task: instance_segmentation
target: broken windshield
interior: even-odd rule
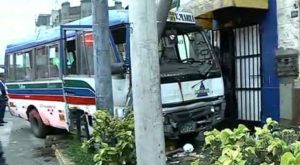
[[[202,78],[205,78],[208,73],[217,66],[216,61],[212,53],[213,53],[207,41],[203,32],[201,31],[197,31],[182,33],[177,34],[177,30],[171,29],[173,30],[166,30],[165,34],[160,43],[160,60],[162,77],[167,77],[181,75],[191,75],[196,74],[201,75]]]

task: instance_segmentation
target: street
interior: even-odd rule
[[[0,140],[2,143],[4,150],[4,156],[6,159],[6,163],[9,165],[58,165],[58,163],[54,155],[55,154],[49,154],[49,150],[44,149],[44,139],[40,139],[35,137],[31,132],[30,126],[28,122],[22,119],[11,116],[7,111],[5,119],[8,123],[4,126],[0,128]]]

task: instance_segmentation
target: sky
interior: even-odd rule
[[[34,33],[35,29],[35,21],[39,13],[40,14],[51,14],[51,9],[60,9],[63,2],[68,1],[70,2],[71,6],[80,6],[80,0],[1,0],[0,3],[0,24],[1,22],[0,31],[0,65],[3,64],[4,58],[5,49],[6,45],[10,42],[28,35]],[[114,3],[113,0],[109,0],[109,6],[113,6]],[[123,4],[127,4],[127,0],[123,0]]]

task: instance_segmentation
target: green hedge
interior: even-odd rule
[[[300,149],[299,132],[293,129],[282,129],[277,122],[269,118],[268,118],[266,124],[262,128],[258,127],[255,128],[255,133],[251,133],[247,127],[243,125],[239,125],[238,128],[232,129],[225,129],[221,131],[214,129],[213,131],[205,132],[205,144],[200,154],[199,160],[192,163],[194,165],[260,165],[300,165]]]

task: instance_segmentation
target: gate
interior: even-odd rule
[[[261,51],[260,40],[259,25],[254,25],[250,26],[232,29],[233,41],[231,46],[233,51],[231,57],[234,61],[233,66],[234,64],[235,71],[231,74],[235,74],[231,76],[235,78],[233,85],[236,100],[235,107],[237,112],[237,116],[239,120],[253,121],[261,121],[261,112],[262,108],[261,103],[262,78],[261,63]],[[223,30],[215,30],[208,33],[210,34],[211,42],[214,47],[221,47],[220,38]]]
[[[259,25],[254,25],[252,26],[238,28],[234,29],[235,46],[235,50],[236,78],[236,93],[238,114],[238,118],[242,120],[255,121],[261,121],[261,91],[262,87],[261,62],[261,51],[260,42]]]

